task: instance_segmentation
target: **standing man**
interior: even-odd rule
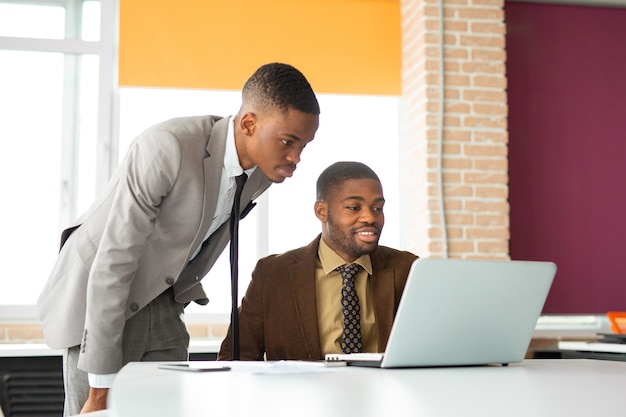
[[[106,408],[106,397],[113,378],[123,365],[131,361],[187,360],[189,336],[183,319],[184,304],[194,301],[202,305],[209,302],[199,282],[211,268],[230,239],[228,222],[234,198],[235,178],[244,172],[249,176],[241,195],[241,211],[244,216],[252,206],[252,202],[274,182],[279,183],[292,176],[304,148],[313,139],[319,124],[319,106],[312,88],[302,73],[287,64],[274,63],[261,66],[246,82],[242,91],[242,106],[235,117],[204,116],[174,119],[153,126],[137,137],[102,195],[76,222],[62,233],[60,254],[49,279],[37,302],[47,344],[54,349],[64,349],[65,409],[65,416]]]
[[[357,162],[337,162],[322,172],[317,181],[317,200],[314,206],[315,215],[320,220],[322,233],[307,246],[259,260],[253,272],[251,281],[241,305],[239,317],[241,360],[322,360],[327,353],[384,352],[401,296],[412,264],[417,258],[414,254],[378,245],[384,222],[383,206],[385,202],[381,183],[375,172],[365,165]],[[230,328],[219,353],[219,360],[228,360],[230,356]]]

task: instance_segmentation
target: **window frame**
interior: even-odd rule
[[[37,6],[64,6],[66,13],[64,39],[48,39],[0,36],[0,50],[63,53],[65,58],[63,79],[64,79],[61,162],[63,167],[59,178],[61,194],[59,212],[59,229],[70,223],[77,217],[78,195],[78,158],[79,124],[77,106],[77,99],[80,86],[77,74],[80,55],[93,55],[98,57],[98,83],[95,191],[97,195],[104,189],[118,162],[118,146],[119,92],[117,84],[118,0],[99,0],[100,8],[100,22],[99,41],[79,39],[82,22],[82,3],[90,0],[30,0],[25,4]],[[36,305],[0,305],[0,317],[8,319],[30,319],[37,318]],[[23,2],[0,0],[0,3],[18,4]]]

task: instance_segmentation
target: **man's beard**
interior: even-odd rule
[[[378,246],[378,239],[372,247],[363,247],[358,244],[355,238],[354,228],[350,228],[348,232],[345,232],[335,225],[330,212],[327,217],[328,228],[330,236],[335,239],[333,241],[338,248],[355,259],[363,255],[370,254],[376,250]]]

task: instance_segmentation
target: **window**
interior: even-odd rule
[[[330,164],[339,160],[351,160],[364,162],[374,169],[381,179],[387,201],[385,206],[386,222],[380,243],[394,247],[399,246],[398,135],[398,97],[349,96],[318,94],[321,110],[320,127],[313,142],[304,150],[301,161],[293,177],[273,186],[261,197],[258,205],[240,224],[239,294],[243,296],[257,259],[268,254],[281,252],[308,244],[322,230],[313,211],[315,196],[315,183],[319,174]],[[166,89],[120,88],[120,159],[133,139],[152,124],[175,117],[208,114],[226,116],[236,114],[240,105],[240,91],[171,90]],[[223,314],[230,312],[230,277],[228,249],[202,282],[211,303],[203,307],[192,305],[187,308],[188,312]]]
[[[107,170],[100,162],[103,158],[96,153],[103,133],[110,137],[110,133],[97,127],[112,124],[108,119],[110,106],[99,102],[112,96],[112,70],[113,32],[101,37],[100,26],[114,28],[111,2],[71,0],[37,0],[22,2],[0,0],[0,107],[4,148],[0,161],[0,174],[4,180],[2,212],[0,226],[6,236],[0,245],[4,267],[0,282],[0,305],[33,304],[54,263],[61,227],[66,225],[94,199],[98,175],[107,176]]]
[[[114,1],[48,0],[30,1],[26,4],[0,0],[0,106],[4,147],[0,161],[0,173],[4,181],[0,226],[5,236],[0,245],[4,268],[0,280],[0,305],[33,305],[52,268],[58,250],[60,231],[87,209],[134,138],[151,125],[173,117],[207,114],[230,115],[238,112],[241,92],[132,88],[116,89],[114,78]],[[260,198],[259,204],[241,224],[240,263],[240,296],[244,293],[257,258],[308,244],[321,230],[313,211],[316,178],[322,170],[336,160],[357,160],[369,164],[381,177],[386,197],[386,225],[380,243],[397,247],[399,242],[398,153],[398,97],[345,96],[318,94],[322,111],[320,127],[315,140],[306,148],[294,177],[274,186]],[[230,310],[230,293],[228,251],[226,251],[203,282],[211,302],[205,307],[191,305],[187,311],[226,315]]]

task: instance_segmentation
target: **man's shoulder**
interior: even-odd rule
[[[280,253],[269,255],[259,260],[259,264],[272,265],[282,265],[306,262],[315,262],[317,258],[317,247],[319,243],[319,236],[307,245]]]
[[[156,124],[149,128],[147,131],[154,131],[165,130],[177,135],[186,134],[184,133],[206,132],[211,130],[214,124],[223,119],[222,117],[210,115],[202,115],[200,116],[194,116],[173,118]]]
[[[160,149],[166,149],[165,153],[172,153],[175,149],[191,147],[197,151],[197,147],[206,147],[210,136],[216,124],[225,119],[218,116],[193,116],[191,117],[183,117],[171,119],[161,122],[150,127],[140,134],[134,141],[132,146],[135,146],[156,152]]]
[[[269,263],[292,263],[304,260],[311,256],[310,253],[311,253],[308,246],[293,249],[280,253],[272,254],[265,257],[260,260]]]

